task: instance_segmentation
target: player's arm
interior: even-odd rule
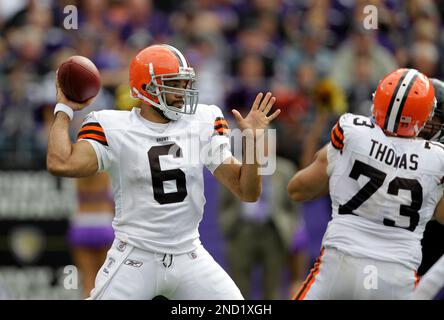
[[[434,216],[435,218],[439,223],[444,225],[444,196],[443,196],[438,203],[435,209]]]
[[[72,144],[69,135],[69,128],[70,120],[67,114],[63,112],[58,112],[50,129],[48,142],[47,159],[47,168],[50,173],[57,176],[76,177],[84,177],[92,175],[96,173],[98,169],[98,163],[96,154],[91,144],[86,141],[82,141]],[[57,84],[57,102],[62,103],[70,107],[74,110],[80,110],[90,104],[91,100],[82,104],[73,102],[67,99]]]
[[[297,172],[290,181],[287,188],[288,193],[291,199],[297,201],[304,201],[314,199],[328,193],[328,187],[329,177],[327,173],[328,160],[327,159],[327,145],[316,153],[314,161],[307,167]]]
[[[213,172],[216,179],[231,191],[236,196],[243,201],[252,202],[257,201],[261,193],[261,178],[258,173],[259,166],[255,148],[245,148],[248,150],[254,150],[254,157],[248,157],[244,154],[242,163],[233,157],[227,159]],[[256,147],[256,141],[260,136],[264,134],[264,130],[268,127],[269,123],[279,115],[280,111],[279,109],[269,116],[267,116],[276,100],[269,91],[264,98],[262,93],[258,94],[248,114],[244,119],[237,110],[232,110],[239,127],[242,131],[246,139],[244,143],[251,143]],[[247,163],[245,159],[253,158],[252,163]]]
[[[242,201],[251,202],[256,202],[261,193],[261,177],[257,174],[258,170],[258,166],[257,163],[252,164],[240,163],[235,157],[230,157],[223,162],[214,172],[214,175],[218,181],[226,187],[236,196]]]

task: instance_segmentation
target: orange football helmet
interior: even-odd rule
[[[132,97],[140,99],[161,110],[168,119],[174,120],[178,120],[182,114],[194,114],[198,103],[198,91],[195,87],[195,73],[193,68],[189,66],[188,62],[179,50],[169,45],[162,44],[149,46],[138,53],[132,61],[130,66],[129,73],[131,93]],[[172,105],[168,105],[166,98],[167,93],[179,94],[183,96],[184,104],[182,107],[176,107]],[[165,82],[171,80],[187,80],[187,88],[178,88],[165,85]]]
[[[407,69],[403,68],[388,74],[385,78],[381,80],[374,95],[372,109],[372,113],[376,123],[385,131],[401,137],[416,137],[426,123],[433,115],[434,110],[436,106],[436,100],[432,83],[425,75],[414,69]]]

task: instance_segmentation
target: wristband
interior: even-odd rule
[[[55,114],[56,116],[57,112],[63,112],[68,115],[69,119],[72,120],[74,115],[74,110],[68,106],[62,103],[57,103],[54,110],[54,116]]]

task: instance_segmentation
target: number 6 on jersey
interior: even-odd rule
[[[182,202],[187,195],[186,182],[186,177],[184,172],[181,169],[161,170],[160,161],[159,157],[169,155],[175,158],[182,157],[182,149],[175,143],[173,144],[155,146],[151,147],[148,153],[148,157],[151,170],[154,199],[160,204],[166,204]],[[174,180],[176,180],[177,192],[166,193],[164,189],[164,182]]]

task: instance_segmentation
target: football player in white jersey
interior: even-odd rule
[[[135,108],[131,111],[102,111],[90,113],[85,119],[76,143],[72,144],[67,135],[71,111],[83,109],[88,103],[80,104],[70,101],[58,89],[54,123],[50,132],[47,157],[48,170],[55,175],[71,177],[89,176],[99,171],[107,171],[111,177],[115,201],[115,217],[113,222],[116,238],[96,279],[95,287],[91,293],[90,299],[151,299],[157,296],[163,296],[169,299],[243,299],[240,291],[228,275],[203,247],[199,239],[198,226],[202,218],[205,201],[203,181],[203,165],[212,172],[216,179],[243,201],[256,201],[261,193],[261,179],[258,173],[258,162],[255,155],[252,162],[240,162],[231,155],[227,122],[218,106],[198,104],[198,91],[194,88],[195,76],[194,72],[181,52],[170,45],[152,45],[139,52],[131,62],[129,74],[132,97],[141,100],[141,108]],[[271,93],[259,93],[256,98],[248,115],[244,118],[234,109],[233,114],[248,143],[255,141],[267,126],[279,114],[280,109],[267,116],[275,101]]]
[[[421,240],[426,224],[432,217],[443,193],[444,159],[444,145],[416,137],[433,114],[436,103],[433,86],[428,78],[414,69],[399,69],[389,74],[379,83],[373,99],[372,118],[350,114],[342,115],[331,133],[331,142],[318,152],[312,164],[295,175],[287,187],[291,198],[297,201],[312,199],[329,192],[332,200],[332,218],[323,239],[321,255],[294,299],[408,299],[418,281],[416,271],[421,261]],[[441,222],[444,218],[441,212],[437,217]]]
[[[444,255],[433,265],[421,279],[412,296],[412,299],[419,300],[426,300],[435,299],[444,300]],[[443,143],[444,139],[444,83],[437,79],[431,79],[434,88],[437,101],[437,106],[432,120],[427,123],[425,128],[421,131],[420,136],[426,139]],[[444,210],[444,204],[442,200],[436,210]]]

